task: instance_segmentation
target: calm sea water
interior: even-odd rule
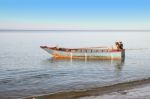
[[[84,89],[93,88],[101,86],[113,84],[121,82],[124,82],[137,79],[142,79],[150,77],[150,62],[149,64],[150,56],[150,32],[96,32],[92,31],[88,32],[62,31],[39,31],[41,32],[35,31],[22,31],[12,32],[8,32],[0,32],[0,98],[15,98],[13,99],[19,98],[46,94],[55,93],[62,91],[67,91]],[[139,49],[137,50],[126,50],[126,57],[124,62],[119,61],[107,60],[90,60],[86,61],[82,60],[53,60],[48,53],[42,50],[39,46],[44,45],[53,46],[57,45],[58,46],[71,48],[80,47],[100,46],[104,46],[108,45],[109,46],[113,45],[116,40],[120,40],[124,42],[124,47],[128,49]],[[148,48],[146,49],[140,49],[141,48]]]

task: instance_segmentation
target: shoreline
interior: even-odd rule
[[[150,84],[143,84],[145,85],[140,85],[136,87],[130,89],[118,91],[109,93],[101,94],[103,95],[93,96],[89,96],[78,98],[79,99],[150,99]]]
[[[38,99],[61,99],[59,98],[64,99],[74,99],[81,98],[83,97],[83,99],[84,99],[84,97],[92,96],[100,96],[112,93],[113,92],[118,92],[118,93],[123,91],[126,90],[130,90],[141,87],[145,86],[149,84],[150,84],[150,78],[144,78],[146,79],[135,80],[127,82],[120,83],[107,86],[99,87],[85,90],[73,91],[65,92],[61,92],[49,94],[45,95],[39,96],[26,97],[25,99],[35,99],[33,98]]]

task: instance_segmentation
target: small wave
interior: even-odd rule
[[[18,86],[21,82],[23,85],[25,81],[26,82],[30,82],[28,81],[38,79],[39,80],[43,78],[46,79],[44,78],[49,78],[47,79],[51,78],[51,75],[47,74],[38,74],[34,75],[29,75],[25,76],[23,75],[19,77],[14,76],[10,77],[8,77],[0,79],[0,83],[1,85],[6,84],[4,85],[9,84],[13,85],[16,84],[14,85],[18,84]],[[23,82],[23,83],[22,83],[22,82]]]

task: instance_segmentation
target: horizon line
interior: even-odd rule
[[[120,32],[118,31],[125,32],[150,32],[150,30],[144,29],[0,29],[0,33],[2,30],[3,32],[6,31],[93,31],[97,32],[95,31],[100,32],[98,31],[105,32],[111,32],[115,31],[113,32],[117,31]]]

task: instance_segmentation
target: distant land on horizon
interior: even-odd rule
[[[38,29],[40,30],[36,29],[0,29],[0,32],[14,31],[84,31],[88,32],[89,31],[102,32],[114,32],[112,31],[117,32],[115,31],[120,32],[150,32],[150,30],[148,30],[144,29],[146,30],[142,29],[137,30],[139,29]]]

